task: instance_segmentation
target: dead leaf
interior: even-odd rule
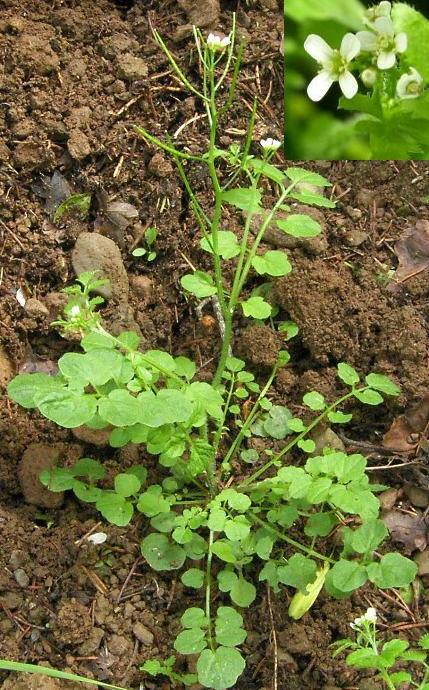
[[[140,216],[137,208],[131,204],[119,201],[109,201],[108,195],[103,188],[99,188],[96,193],[96,201],[98,208],[98,214],[95,221],[94,226],[97,231],[107,236],[121,246],[124,244],[124,237],[125,231],[132,221]]]
[[[38,181],[34,183],[31,187],[34,193],[45,199],[45,210],[51,215],[55,212],[59,205],[62,203],[72,195],[72,190],[68,182],[58,171],[54,171],[53,175],[49,179],[49,176],[41,175]]]
[[[395,284],[402,283],[413,276],[429,268],[429,221],[425,220],[418,220],[414,229],[409,231],[395,243],[394,249],[399,261],[398,267],[395,273],[394,279],[388,288],[395,290]]]
[[[429,423],[429,394],[427,394],[417,404],[412,407],[404,414],[397,417],[393,422],[390,428],[383,437],[383,447],[394,451],[398,453],[412,453],[418,446],[420,441],[420,437],[425,431]]]
[[[424,516],[418,515],[412,515],[401,512],[397,510],[390,510],[381,516],[384,523],[390,533],[393,540],[404,545],[404,554],[410,554],[416,550],[423,551],[427,545],[427,533],[428,525]]]

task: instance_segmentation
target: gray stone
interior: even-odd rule
[[[76,276],[87,271],[100,271],[100,277],[107,279],[109,283],[97,289],[98,293],[107,299],[114,297],[121,302],[127,302],[129,293],[129,283],[127,274],[124,266],[119,248],[112,240],[97,233],[84,232],[79,235],[72,253],[72,263]]]

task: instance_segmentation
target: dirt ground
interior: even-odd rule
[[[167,159],[136,137],[131,125],[140,124],[158,136],[177,133],[177,142],[201,150],[206,137],[200,107],[173,78],[165,58],[150,37],[150,23],[165,36],[181,63],[196,74],[197,66],[189,35],[189,2],[25,1],[0,2],[0,190],[0,385],[3,396],[0,411],[0,657],[46,664],[128,687],[169,690],[169,682],[143,680],[139,667],[148,658],[169,656],[181,612],[196,596],[173,575],[152,573],[139,556],[139,542],[146,527],[143,516],[125,530],[98,523],[98,515],[67,496],[46,495],[36,477],[42,464],[87,455],[103,459],[110,476],[140,458],[137,449],[111,450],[99,434],[91,438],[59,429],[33,412],[24,411],[6,400],[5,385],[17,371],[53,371],[59,356],[74,347],[50,325],[64,303],[60,290],[75,278],[71,256],[77,240],[96,234],[94,252],[100,251],[99,237],[114,239],[123,262],[115,293],[102,313],[112,332],[131,327],[141,332],[148,345],[195,358],[202,376],[210,377],[218,346],[218,334],[179,291],[179,280],[190,263],[205,266],[198,245],[198,231],[179,178]],[[324,238],[289,249],[295,271],[275,284],[271,298],[280,308],[279,318],[295,320],[301,331],[290,347],[292,362],[278,377],[274,395],[280,403],[298,406],[304,392],[315,387],[332,400],[340,389],[334,375],[336,363],[345,359],[363,372],[374,370],[389,374],[402,386],[401,396],[374,412],[358,414],[346,434],[359,442],[378,443],[394,418],[427,393],[429,296],[428,272],[419,273],[392,292],[388,286],[388,271],[397,267],[394,243],[419,220],[429,219],[429,177],[426,163],[321,162],[310,165],[332,181],[338,208],[318,212],[324,225]],[[249,634],[243,648],[249,667],[236,686],[238,690],[271,690],[276,663],[279,690],[369,688],[368,681],[331,658],[330,643],[348,633],[348,621],[375,599],[370,589],[339,603],[322,596],[299,624],[287,619],[287,593],[269,595],[261,584],[257,600],[245,617]],[[213,3],[204,3],[208,27],[228,32],[232,11],[237,9],[239,31],[248,42],[237,102],[222,132],[222,146],[241,141],[254,95],[259,101],[257,136],[281,137],[283,100],[282,15],[276,0],[224,2],[220,16],[209,16]],[[73,216],[54,225],[34,184],[59,170],[76,193],[105,191],[109,199],[135,205],[139,215],[124,229],[103,221],[95,208],[85,222]],[[234,347],[262,379],[281,343],[267,328],[250,328],[237,318]],[[76,685],[38,678],[22,680],[0,675],[1,690],[78,690]],[[398,604],[379,599],[387,625],[407,625],[426,616],[424,599],[408,613]],[[158,227],[157,259],[151,264],[131,255],[148,225]],[[405,472],[379,472],[384,482],[401,487],[406,478]],[[84,535],[100,528],[109,535],[106,544],[94,547]],[[192,180],[199,193],[208,185],[204,170],[194,170]],[[184,670],[193,660],[180,659]]]

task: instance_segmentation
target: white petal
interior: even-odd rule
[[[331,56],[333,52],[332,48],[328,45],[324,39],[317,35],[311,33],[306,39],[304,44],[304,48],[315,60],[321,64],[324,64]]]
[[[340,52],[343,57],[349,62],[353,60],[359,53],[361,49],[360,43],[357,37],[352,33],[348,33],[344,35],[341,43]]]
[[[19,289],[16,292],[16,298],[20,306],[24,307],[26,303],[27,300],[23,290],[21,288],[17,288]]]
[[[393,37],[395,32],[393,23],[390,17],[385,16],[381,16],[376,19],[374,23],[374,28],[378,33]]]
[[[326,94],[329,89],[334,82],[334,80],[330,74],[326,71],[322,71],[309,83],[307,90],[308,95],[311,100],[317,102],[321,100]]]
[[[356,34],[356,36],[359,42],[362,50],[366,51],[371,52],[375,50],[377,46],[377,38],[375,34],[371,32],[367,31],[361,31]]]
[[[390,16],[391,10],[391,2],[388,0],[382,0],[379,5],[379,9],[380,15]]]
[[[397,52],[402,53],[406,51],[408,42],[406,33],[399,33],[395,38],[395,44]]]
[[[354,97],[358,91],[358,83],[356,79],[351,72],[347,71],[339,77],[339,81],[340,87],[344,95],[348,100]]]
[[[377,65],[379,69],[386,70],[384,69],[389,69],[395,66],[396,62],[396,56],[394,52],[381,52],[378,57],[377,61]]]
[[[87,538],[88,540],[89,541],[96,545],[104,543],[107,539],[107,534],[102,532],[96,532],[98,533],[94,533]]]

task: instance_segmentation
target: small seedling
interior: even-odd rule
[[[148,262],[153,262],[157,255],[157,253],[154,248],[157,236],[157,231],[156,226],[147,228],[144,234],[144,246],[136,248],[132,251],[132,255],[136,257],[145,257]]]

